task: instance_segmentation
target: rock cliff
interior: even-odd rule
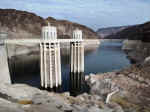
[[[119,38],[123,39],[136,40],[141,40],[145,42],[150,42],[150,22],[145,22],[147,23],[137,25],[131,26],[127,28],[125,28],[125,29],[118,32],[114,35],[111,35],[106,38]]]
[[[97,38],[97,33],[95,32],[91,29],[83,25],[77,24],[79,23],[75,23],[65,20],[57,20],[51,17],[49,17],[46,19],[43,18],[33,13],[28,12],[24,11],[21,11],[13,9],[0,9],[0,32],[8,32],[9,34],[9,38],[40,38],[41,32],[41,27],[47,24],[47,20],[48,21],[53,25],[57,27],[58,31],[58,37],[61,38],[71,38],[72,34],[72,31],[77,28],[83,30],[84,36],[84,38],[91,38],[89,39]]]
[[[79,23],[75,23],[65,20],[57,20],[51,17],[48,17],[46,20],[52,24],[52,25],[57,27],[58,31],[58,34],[60,38],[68,38],[72,37],[72,31],[76,29],[77,28],[82,30],[84,35],[83,34],[83,38],[94,39],[98,38],[97,32],[96,34],[92,29],[91,29],[83,25],[77,24]]]
[[[123,30],[131,26],[119,26],[117,27],[111,27],[105,28],[101,28],[97,30],[98,35],[102,37],[100,38],[108,39],[120,39],[113,36],[114,35]],[[113,37],[114,38],[112,38],[112,37]]]
[[[0,32],[8,32],[9,36],[9,38],[35,38],[39,37],[41,32],[41,28],[45,23],[44,19],[43,18],[36,15],[35,14],[24,11],[20,11],[13,9],[0,9]]]

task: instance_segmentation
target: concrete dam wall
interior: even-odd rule
[[[0,79],[0,83],[9,83],[10,85],[11,82],[9,74],[8,64],[7,57],[7,52],[5,48],[7,46],[5,46],[1,44],[0,47],[0,60],[1,58],[0,63],[1,73],[0,74],[1,78]]]

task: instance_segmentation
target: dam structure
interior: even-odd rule
[[[42,27],[42,38],[40,39],[3,39],[2,46],[3,50],[3,55],[5,54],[6,56],[0,56],[1,60],[3,59],[4,64],[5,68],[8,68],[4,71],[5,73],[4,78],[0,78],[5,81],[2,82],[6,83],[6,82],[11,84],[10,75],[14,71],[10,68],[14,68],[11,66],[13,65],[8,63],[10,62],[9,60],[12,56],[12,54],[10,52],[8,57],[7,53],[8,49],[8,48],[3,46],[12,45],[16,45],[31,46],[35,46],[33,45],[39,46],[40,54],[39,63],[40,61],[40,76],[41,80],[40,82],[42,87],[46,89],[49,88],[56,88],[62,85],[61,63],[60,42],[61,44],[65,43],[69,43],[70,47],[70,62],[71,60],[70,67],[70,81],[71,83],[70,88],[74,89],[75,91],[81,89],[81,85],[84,80],[84,46],[82,36],[82,31],[78,29],[74,30],[73,33],[73,38],[71,39],[57,39],[57,31],[56,27],[48,25],[49,26],[46,26]],[[6,57],[5,58],[5,59],[2,58]],[[10,74],[9,72],[10,70]]]
[[[70,91],[72,94],[76,94],[76,92],[81,92],[79,91],[83,90],[84,80],[85,82],[84,71],[84,48],[83,41],[77,41],[75,42],[71,42],[70,45],[71,60],[70,67],[71,68],[70,73]],[[82,31],[77,29],[73,31],[73,39],[82,40]]]
[[[0,83],[2,83],[11,84],[10,73],[8,65],[8,60],[7,62],[8,58],[8,55],[6,43],[5,45],[4,42],[8,35],[6,34],[8,33],[1,32],[0,35],[0,74],[1,78],[0,79]]]
[[[57,32],[56,27],[48,26],[46,26],[42,28],[42,35],[43,41],[40,42],[40,66],[41,82],[41,86],[45,88],[51,88],[61,86],[62,81],[61,80],[61,61],[60,57],[61,59],[60,52],[60,42],[57,41]],[[53,40],[53,42],[50,41]]]

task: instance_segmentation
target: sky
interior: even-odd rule
[[[65,19],[85,25],[95,30],[99,28],[115,26],[132,25],[136,24],[140,24],[150,20],[150,0],[1,0],[0,4],[0,8],[6,9],[7,8],[11,8],[19,10],[29,11],[35,13],[40,16],[46,18],[49,16],[53,17],[57,19]]]

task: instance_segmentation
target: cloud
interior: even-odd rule
[[[149,20],[150,14],[149,12],[150,8],[150,1],[148,0],[3,0],[5,1],[1,1],[0,7],[3,8],[14,8],[20,10],[24,10],[34,12],[41,16],[45,17],[52,16],[58,19],[67,19],[72,21],[81,23],[93,28],[96,29],[100,27],[115,26],[119,25],[136,24],[144,22]]]

